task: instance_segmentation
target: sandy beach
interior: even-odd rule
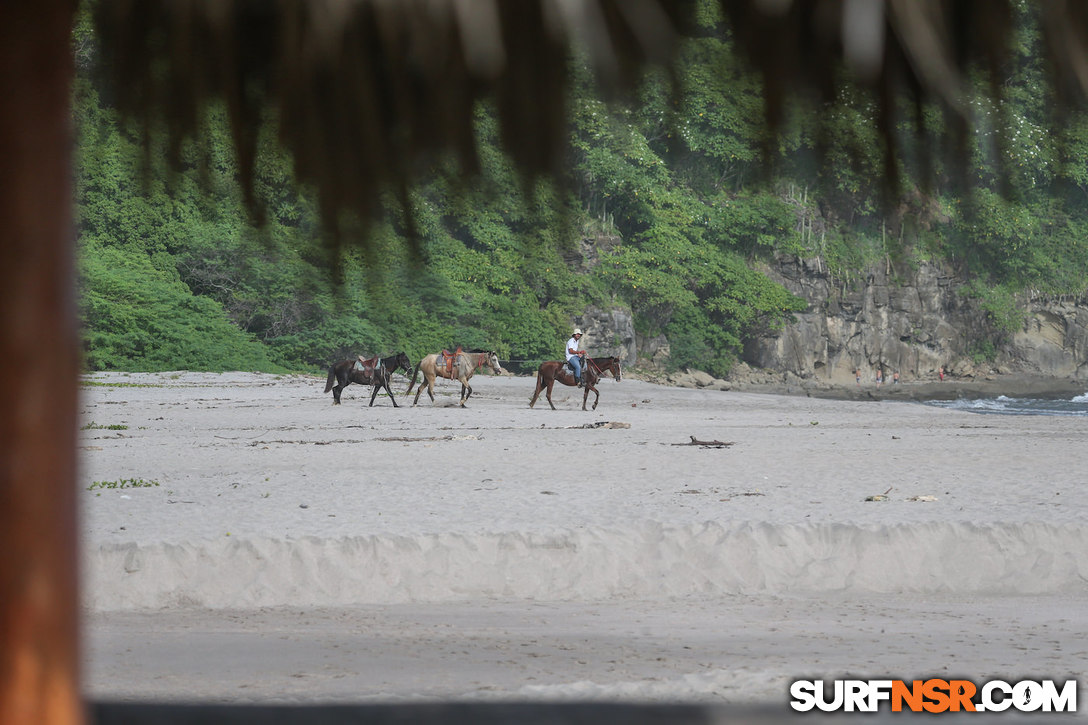
[[[802,677],[1071,679],[1088,680],[1088,483],[1088,420],[1068,417],[975,415],[904,401],[866,401],[666,387],[635,380],[601,381],[598,410],[582,412],[580,391],[556,387],[554,412],[543,399],[530,411],[531,377],[477,375],[467,409],[455,408],[457,387],[439,381],[436,403],[381,397],[368,408],[369,390],[351,385],[337,407],[317,376],[176,373],[87,375],[82,389],[81,472],[85,689],[93,699],[242,702],[414,702],[432,700],[598,700],[786,705],[788,683]]]

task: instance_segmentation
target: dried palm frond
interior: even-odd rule
[[[616,87],[630,87],[646,63],[668,61],[689,3],[660,3],[655,0],[517,0],[172,0],[102,0],[95,15],[102,48],[102,67],[116,89],[118,108],[152,128],[163,123],[173,149],[199,131],[203,108],[212,100],[225,100],[244,188],[252,189],[258,129],[270,110],[278,122],[281,143],[293,156],[298,180],[316,186],[327,222],[346,209],[365,219],[379,214],[382,192],[403,190],[437,159],[452,158],[469,174],[478,168],[473,123],[476,102],[487,98],[496,105],[505,148],[519,169],[529,176],[558,174],[564,155],[567,131],[566,98],[572,44],[584,45],[601,81]]]
[[[365,219],[378,215],[381,192],[406,189],[435,159],[454,158],[467,173],[478,168],[472,118],[478,99],[494,101],[506,150],[524,175],[558,174],[564,155],[567,128],[566,103],[572,47],[582,47],[600,80],[614,90],[630,89],[648,63],[668,63],[695,5],[687,0],[101,0],[96,13],[105,69],[116,85],[120,108],[150,124],[162,118],[172,144],[196,133],[207,101],[225,99],[245,187],[252,182],[257,130],[268,109],[278,118],[281,142],[294,157],[298,179],[316,186],[327,220],[348,209]],[[994,97],[1000,98],[1001,66],[1009,60],[1015,13],[1013,0],[719,0],[725,18],[739,46],[764,77],[768,124],[775,128],[791,95],[816,90],[832,105],[843,73],[875,90],[880,110],[876,123],[887,148],[887,174],[895,174],[897,100],[905,95],[920,103],[935,102],[949,111],[964,137],[970,122],[961,93],[970,68],[989,68]],[[1054,0],[1036,6],[1059,105],[1081,101],[1088,86],[1088,4]]]

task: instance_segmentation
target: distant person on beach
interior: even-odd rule
[[[882,385],[883,381],[883,375],[882,368],[878,368],[876,375],[876,384],[878,387]]]
[[[857,385],[860,385],[861,373],[861,372],[860,368],[856,368],[855,373],[856,381]]]
[[[582,387],[582,363],[586,351],[578,349],[580,340],[583,334],[580,328],[576,328],[573,333],[571,338],[566,342],[566,361],[573,371],[577,387]]]
[[[893,385],[899,383],[899,380],[900,376],[898,371],[893,372]]]
[[[945,370],[943,366],[942,365],[939,369],[939,378],[941,382],[943,382],[945,377]]]

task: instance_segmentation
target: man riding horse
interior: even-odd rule
[[[577,387],[583,387],[582,374],[582,369],[586,352],[585,350],[579,350],[579,342],[583,334],[581,328],[575,328],[574,332],[566,344],[566,359],[568,366],[572,369]]]

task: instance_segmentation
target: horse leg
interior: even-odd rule
[[[599,392],[596,388],[588,384],[585,386],[585,390],[583,400],[583,406],[582,410],[585,411],[587,410],[586,406],[589,392],[592,391],[595,393],[596,397],[592,409],[595,410],[599,401]]]
[[[534,388],[534,392],[529,403],[530,408],[533,408],[543,387],[542,373],[538,371],[538,375],[536,380],[536,384]]]
[[[590,376],[588,369],[584,374],[583,381],[584,385],[583,402],[582,410],[585,411],[587,410],[586,406],[589,392],[592,391],[599,397],[599,393],[595,386],[599,379],[595,375]],[[594,406],[594,410],[596,406],[596,400]]]
[[[553,379],[548,381],[547,386],[546,398],[552,410],[557,410],[552,400],[552,393],[554,385],[555,380]]]
[[[376,382],[373,385],[372,393],[369,405],[368,407],[373,407],[376,397],[378,393],[381,389],[381,384]]]
[[[327,393],[332,391],[334,399],[333,404],[340,405],[340,393],[343,386],[340,377],[337,373],[335,366],[330,367],[326,386],[324,392]]]
[[[400,407],[397,403],[394,395],[389,384],[389,377],[384,382],[385,388],[389,395],[394,407]]]
[[[423,391],[426,384],[426,374],[424,374],[424,380],[417,389],[412,405],[415,406],[418,402],[420,395]],[[413,377],[412,383],[414,386],[414,375]],[[411,385],[409,391],[411,390]]]
[[[347,371],[348,372],[338,372],[336,376],[336,384],[333,388],[334,402],[335,406],[341,404],[341,396],[344,389],[352,383],[351,372]]]
[[[424,371],[424,379],[417,389],[413,402],[413,406],[417,404],[421,393],[426,389],[433,404],[434,400],[433,390],[435,380],[433,376]]]
[[[462,389],[462,395],[460,405],[460,407],[464,408],[466,402],[471,395],[472,391],[471,386],[467,383],[467,378],[461,379]]]
[[[334,395],[336,399],[336,403],[339,404],[343,390],[353,383],[352,371],[350,369],[337,375],[337,380],[338,384],[334,390]]]

